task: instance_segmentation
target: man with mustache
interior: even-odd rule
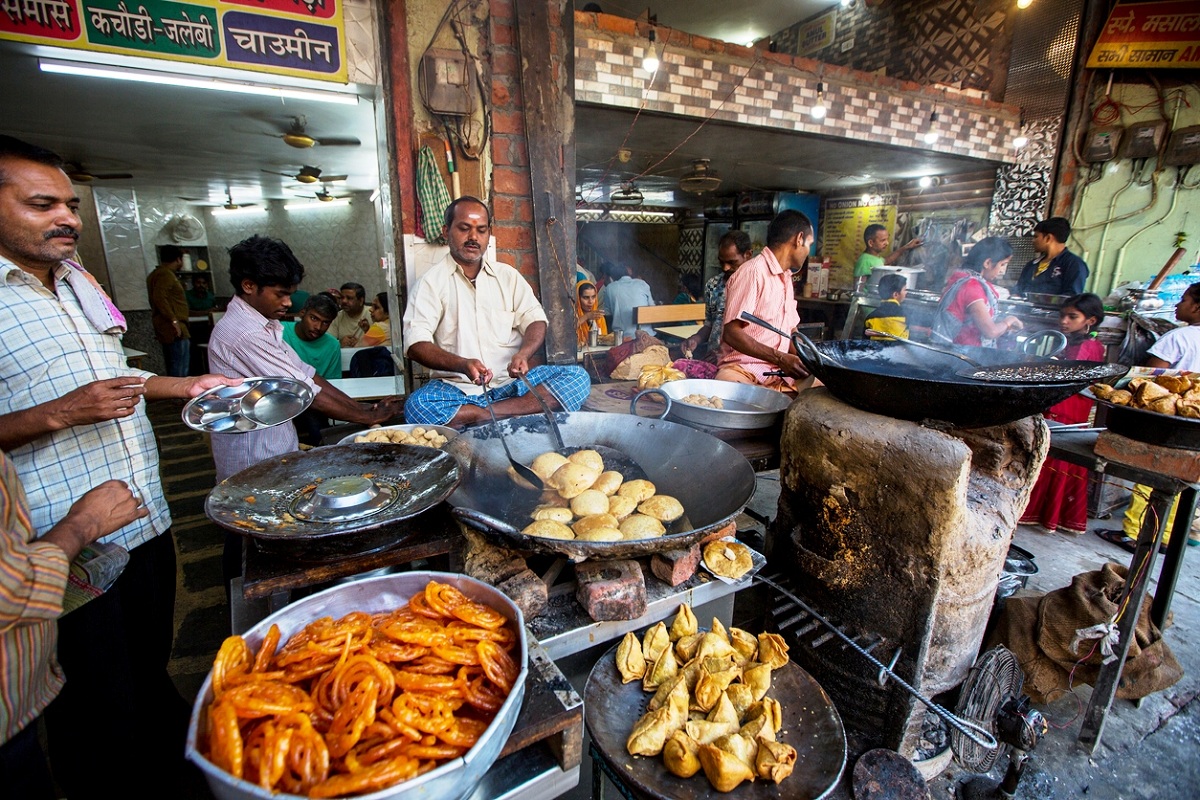
[[[67,684],[45,712],[55,779],[72,799],[159,793],[184,770],[183,753],[189,709],[166,671],[173,641],[176,564],[169,510],[163,496],[156,443],[142,400],[193,397],[210,388],[241,383],[218,375],[183,378],[161,376],[128,368],[121,343],[126,321],[92,277],[73,259],[80,230],[79,201],[57,155],[9,136],[0,136],[0,324],[5,346],[0,351],[0,448],[7,453],[24,485],[29,508],[28,527],[38,535],[51,529],[92,486],[111,479],[125,483],[148,512],[103,539],[128,549],[130,560],[117,581],[103,594],[58,620],[58,659]],[[132,753],[155,767],[151,770],[113,769],[116,764],[127,763]]]
[[[686,340],[682,347],[684,358],[699,358],[715,364],[718,359],[722,339],[725,296],[727,281],[740,266],[752,257],[752,243],[748,234],[741,230],[731,230],[723,235],[718,242],[718,262],[722,271],[707,282],[704,289],[704,300],[706,307],[705,322],[701,330]]]
[[[431,369],[433,380],[411,394],[404,409],[408,423],[453,425],[460,428],[490,419],[487,405],[500,418],[540,412],[541,406],[517,378],[524,375],[552,409],[579,410],[591,386],[585,370],[576,366],[541,366],[530,369],[529,360],[544,343],[547,317],[527,281],[510,265],[488,262],[484,256],[490,237],[490,215],[486,206],[475,197],[463,196],[451,203],[444,214],[450,253],[414,284],[403,320],[406,356]],[[497,373],[506,373],[495,387],[489,387]]]

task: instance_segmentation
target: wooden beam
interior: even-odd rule
[[[576,257],[574,194],[574,123],[573,78],[574,28],[572,12],[564,0],[516,0],[516,37],[520,60],[520,81],[530,173],[534,241],[542,303],[549,319],[545,348],[548,363],[575,363],[577,351],[573,293]]]

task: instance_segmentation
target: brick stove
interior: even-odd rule
[[[809,390],[788,410],[781,440],[780,496],[778,514],[767,539],[770,568],[788,575],[794,591],[885,663],[899,650],[894,670],[926,697],[936,697],[964,681],[981,643],[1008,545],[1049,446],[1049,432],[1039,416],[992,428],[945,432],[860,411],[836,399],[824,389]],[[792,641],[792,656],[832,695],[846,723],[869,738],[910,758],[917,748],[926,708],[892,682],[881,688],[876,670],[854,650],[829,641],[833,635],[782,605],[774,616]]]

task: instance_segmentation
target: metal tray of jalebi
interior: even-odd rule
[[[290,604],[241,634],[254,653],[274,623],[281,628],[281,644],[313,621],[323,617],[340,618],[352,612],[383,613],[403,606],[432,580],[452,586],[475,602],[486,604],[507,617],[518,638],[512,657],[520,670],[508,696],[476,744],[463,755],[414,778],[368,794],[355,795],[357,800],[459,800],[469,794],[496,760],[513,729],[523,701],[528,670],[528,645],[522,612],[508,597],[489,585],[460,574],[418,571],[376,577],[339,585]],[[217,800],[303,800],[298,795],[268,791],[249,781],[237,779],[207,759],[202,751],[207,734],[208,708],[213,701],[212,672],[203,682],[193,706],[186,744],[186,756],[202,770]]]

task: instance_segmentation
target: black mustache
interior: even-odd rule
[[[61,228],[57,228],[44,234],[44,239],[48,240],[52,238],[65,237],[69,237],[78,241],[79,235],[77,230],[67,227],[63,227]]]

